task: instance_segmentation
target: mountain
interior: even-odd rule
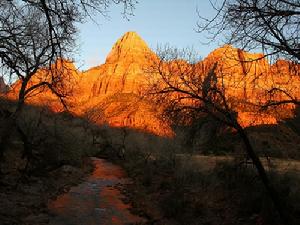
[[[79,82],[82,88],[91,91],[85,98],[89,98],[123,92],[121,93],[139,93],[141,86],[145,83],[147,79],[145,71],[149,64],[153,60],[158,60],[156,55],[138,35],[136,32],[126,32],[114,45],[111,51],[108,55],[104,64],[90,69],[82,73],[82,78]]]
[[[145,131],[164,136],[172,136],[173,132],[169,123],[160,119],[164,105],[154,105],[143,93],[153,80],[161,79],[157,74],[148,72],[153,72],[153,65],[158,65],[159,57],[150,49],[142,38],[135,32],[127,32],[115,43],[107,57],[105,63],[82,72],[77,70],[71,61],[65,60],[60,60],[54,65],[58,74],[62,79],[61,90],[65,92],[70,111],[76,115],[85,117],[94,122],[100,124],[106,123],[112,126],[123,126]],[[296,96],[300,96],[298,89],[300,83],[299,76],[293,75],[299,72],[299,66],[283,60],[279,60],[271,66],[262,54],[249,53],[228,45],[215,50],[202,60],[196,64],[198,74],[207,74],[210,69],[217,62],[216,72],[219,85],[224,88],[227,99],[235,99],[233,108],[238,114],[238,119],[243,126],[248,126],[262,124],[273,124],[282,119],[292,115],[293,107],[287,106],[279,112],[269,111],[261,112],[256,105],[264,103],[269,99],[265,98],[267,90],[278,87],[289,91]],[[65,110],[50,90],[41,89],[34,92],[27,102],[38,104],[45,104],[55,111]],[[166,62],[163,66],[173,68],[179,65],[187,71],[193,66],[184,60]],[[49,71],[41,68],[29,85],[30,86],[44,79],[49,79]],[[8,95],[12,98],[16,98],[20,85],[18,81]],[[282,93],[276,93],[276,99],[283,99],[287,97]],[[36,96],[36,92],[42,92]]]
[[[32,76],[27,85],[27,90],[34,85],[43,83],[50,84],[55,83],[60,84],[55,86],[57,93],[62,96],[68,96],[67,101],[73,101],[75,100],[72,96],[75,89],[77,90],[78,85],[78,81],[80,77],[80,72],[76,68],[72,61],[64,59],[58,59],[52,66],[51,71],[47,68],[41,68]],[[64,110],[63,106],[58,96],[54,94],[48,87],[47,85],[42,85],[39,87],[34,89],[28,93],[26,101],[31,104],[36,105],[42,105],[47,107],[54,111],[60,111]],[[7,97],[11,99],[17,99],[19,91],[21,87],[21,80],[17,80],[11,87],[10,91],[7,93]]]
[[[219,83],[224,88],[226,97],[235,101],[235,106],[232,106],[235,111],[238,112],[238,120],[244,127],[263,124],[274,124],[283,119],[293,116],[294,105],[286,105],[278,110],[274,111],[274,109],[270,110],[262,111],[260,106],[267,103],[270,99],[277,100],[289,99],[283,92],[278,91],[272,95],[269,91],[276,88],[284,90],[294,96],[300,96],[299,88],[300,82],[299,75],[300,65],[291,65],[291,62],[279,60],[271,66],[263,54],[251,53],[232,47],[229,44],[215,50],[211,53],[202,61],[198,63],[202,73],[206,75],[214,63],[218,63],[216,71]]]
[[[106,59],[105,64],[115,64],[120,62],[131,63],[137,63],[137,64],[141,63],[143,64],[147,60],[151,59],[152,57],[155,58],[157,57],[154,52],[150,49],[143,39],[135,32],[127,32],[115,43],[111,50]]]
[[[101,109],[102,116],[101,120],[113,126],[124,126],[136,129],[149,131],[149,132],[164,136],[173,134],[171,128],[162,121],[158,119],[160,109],[153,105],[145,99],[141,99],[140,95],[147,83],[148,77],[146,70],[153,60],[159,60],[156,55],[147,45],[136,32],[127,32],[115,43],[107,57],[104,64],[90,69],[82,73],[78,82],[78,94],[75,93],[75,100],[77,106],[75,110],[80,116],[87,112],[94,111],[93,109],[97,108]]]

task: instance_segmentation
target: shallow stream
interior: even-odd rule
[[[131,206],[123,201],[125,197],[116,186],[120,184],[125,184],[130,181],[126,176],[122,168],[103,159],[92,158],[95,167],[93,173],[82,183],[75,187],[72,187],[69,192],[61,195],[55,200],[50,202],[48,206],[51,216],[50,221],[50,225],[110,225],[134,224],[143,221],[143,219],[134,215],[129,211]]]

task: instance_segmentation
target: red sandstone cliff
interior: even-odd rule
[[[262,112],[260,106],[267,103],[272,98],[269,93],[269,91],[275,88],[279,88],[288,92],[293,96],[300,96],[300,93],[298,89],[300,80],[298,75],[300,67],[289,62],[281,60],[279,60],[271,66],[263,54],[255,54],[246,52],[231,46],[225,45],[209,54],[203,61],[199,62],[199,66],[205,74],[212,66],[215,62],[219,63],[216,70],[219,84],[224,87],[227,99],[233,99],[237,102],[240,102],[233,109],[238,112],[238,117],[239,121],[243,126],[247,126],[263,124],[274,124],[283,119],[292,116],[294,106],[290,105],[282,109],[277,110],[273,109]],[[273,100],[283,100],[289,97],[279,92],[275,92]]]
[[[102,114],[102,120],[113,126],[125,126],[150,132],[163,136],[172,134],[171,128],[159,119],[159,108],[153,105],[140,95],[146,84],[148,75],[146,71],[150,64],[149,63],[159,59],[156,55],[141,38],[136,32],[128,32],[115,43],[104,64],[90,69],[82,73],[78,82],[78,94],[76,95],[77,106],[73,110],[79,114],[82,115],[96,108],[100,110]],[[83,104],[78,104],[80,102]]]
[[[135,32],[128,32],[116,42],[103,64],[83,72],[77,71],[71,62],[62,60],[55,65],[63,79],[60,87],[67,96],[66,100],[70,106],[69,110],[75,114],[87,117],[98,124],[107,123],[113,126],[125,126],[150,132],[160,135],[172,135],[172,131],[168,123],[160,119],[162,107],[155,105],[141,95],[152,79],[160,79],[155,74],[151,74],[151,80],[148,73],[154,63],[159,62],[159,58]],[[266,91],[274,87],[280,87],[296,96],[300,96],[298,89],[300,82],[298,74],[299,66],[285,61],[280,61],[270,66],[262,54],[252,54],[226,45],[210,53],[204,60],[197,63],[197,73],[204,76],[217,61],[217,74],[218,84],[225,88],[227,98],[239,102],[234,109],[238,114],[239,121],[245,126],[268,123],[275,123],[286,115],[290,115],[292,108],[287,108],[287,113],[279,115],[270,111],[261,112],[253,105],[267,102]],[[28,99],[29,103],[50,105],[51,108],[57,111],[63,110],[56,97],[48,90],[37,89]],[[41,81],[50,79],[49,70],[41,69],[30,82],[29,86]],[[183,66],[186,71],[191,71],[190,66],[187,62],[178,60],[163,65],[176,69],[176,65]],[[17,81],[9,95],[10,98],[16,98],[20,85]],[[277,93],[276,99],[283,99],[287,97]],[[41,91],[39,95],[34,94]]]

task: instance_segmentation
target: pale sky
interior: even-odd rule
[[[75,59],[78,66],[82,69],[86,69],[103,63],[110,50],[113,45],[122,35],[128,31],[135,31],[146,41],[150,48],[155,50],[158,45],[168,44],[179,48],[192,47],[200,56],[204,57],[221,44],[215,42],[208,45],[202,44],[207,41],[205,36],[196,32],[198,18],[196,10],[198,8],[199,13],[203,16],[208,17],[212,17],[215,13],[210,5],[209,0],[139,0],[139,2],[135,7],[134,12],[134,16],[130,16],[128,20],[124,19],[121,13],[123,9],[119,6],[113,6],[108,13],[110,18],[104,18],[99,15],[95,18],[99,26],[91,21],[79,26],[80,34],[78,41],[79,46],[78,55]]]

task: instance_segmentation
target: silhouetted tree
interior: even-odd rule
[[[10,135],[11,127],[16,126],[16,119],[24,104],[26,97],[38,90],[48,89],[58,97],[66,107],[64,99],[68,94],[63,81],[66,80],[66,76],[71,76],[67,68],[64,67],[63,59],[69,58],[74,50],[77,31],[76,27],[76,23],[81,23],[88,19],[93,19],[94,13],[99,13],[106,17],[107,11],[112,4],[123,4],[124,8],[124,15],[131,14],[133,6],[137,2],[134,0],[4,0],[0,2],[0,57],[3,74],[4,77],[9,77],[20,82],[20,87],[16,109],[11,115],[7,124],[7,131],[2,136],[0,142],[0,159],[3,154],[5,147]],[[34,76],[40,69],[45,69],[46,73],[34,80],[33,85],[28,85]],[[23,133],[21,135],[22,139],[27,136]],[[17,129],[22,133],[22,129]]]
[[[201,16],[201,10],[197,11],[200,19],[198,23],[198,32],[209,33],[210,41],[214,41],[220,37],[225,43],[232,44],[248,51],[253,49],[265,52],[263,57],[274,58],[283,58],[292,61],[289,72],[293,75],[298,74],[300,58],[300,38],[299,34],[300,18],[300,2],[297,0],[223,0],[219,1],[211,2],[212,7],[216,12],[214,16],[210,19]],[[269,89],[266,93],[271,99],[263,105],[264,109],[274,106],[289,104],[293,104],[300,105],[299,99],[291,93],[280,87]],[[278,94],[284,96],[284,100],[273,99],[272,97]]]
[[[1,26],[0,37],[0,51],[1,65],[5,71],[4,76],[16,76],[21,82],[17,112],[25,100],[25,96],[38,87],[45,86],[60,98],[64,97],[65,93],[61,93],[63,89],[58,90],[54,85],[62,80],[58,78],[62,75],[54,72],[49,74],[49,77],[44,78],[33,87],[27,88],[28,83],[39,68],[57,69],[52,66],[60,59],[69,58],[74,50],[77,31],[75,23],[82,22],[88,17],[92,18],[93,13],[97,13],[105,14],[110,4],[115,3],[124,3],[124,14],[133,8],[134,0],[66,0],[59,0],[55,1],[49,0],[40,0],[36,1],[26,0],[15,0],[13,1],[1,1],[0,6],[0,22]]]
[[[158,51],[161,60],[153,62],[151,69],[152,84],[149,93],[153,95],[158,104],[166,105],[165,116],[172,119],[175,117],[178,122],[178,117],[188,123],[195,119],[208,115],[218,121],[234,129],[239,135],[244,144],[246,153],[253,163],[258,172],[259,176],[265,187],[276,208],[284,222],[288,221],[288,217],[282,201],[279,197],[276,191],[268,177],[261,161],[253,148],[246,131],[239,122],[235,111],[235,107],[238,103],[226,93],[226,89],[222,81],[225,75],[220,71],[216,72],[218,64],[217,62],[210,68],[205,68],[193,58],[193,54],[188,51],[181,51],[177,49],[167,48]]]
[[[201,16],[201,11],[198,12],[200,19],[198,23],[199,32],[210,32],[212,40],[222,35],[222,37],[228,37],[224,42],[235,44],[246,50],[259,48],[265,51],[266,55],[275,55],[298,62],[300,61],[300,39],[299,34],[300,18],[300,2],[297,0],[224,0],[211,3],[216,12],[212,19],[205,18]]]

